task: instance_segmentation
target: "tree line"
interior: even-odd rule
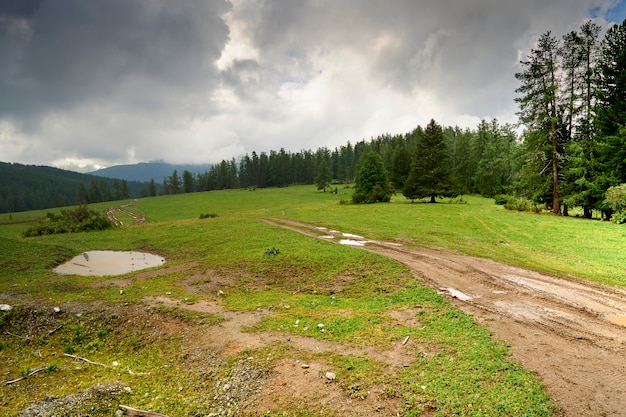
[[[391,193],[401,192],[410,200],[427,197],[433,202],[436,196],[477,193],[490,197],[500,194],[514,195],[548,207],[556,214],[567,215],[570,207],[581,207],[585,217],[591,217],[593,211],[602,212],[608,219],[614,210],[606,193],[626,182],[626,21],[610,27],[601,39],[601,27],[589,20],[578,29],[559,37],[548,31],[541,35],[536,45],[521,63],[521,71],[515,74],[520,84],[516,90],[520,124],[524,126],[523,134],[517,135],[516,126],[483,120],[474,130],[439,126],[434,120],[424,129],[419,126],[404,135],[385,135],[332,149],[321,148],[316,151],[287,152],[283,149],[266,153],[246,155],[237,163],[234,159],[212,166],[206,173],[195,176],[185,171],[181,180],[175,172],[163,182],[163,192],[188,192],[231,188],[278,187],[294,184],[317,184],[319,189],[325,191],[331,183],[356,183],[355,202],[386,201]],[[371,182],[378,187],[373,195],[369,195]],[[360,176],[361,167],[368,172]],[[372,176],[383,178],[372,182]],[[370,184],[362,189],[363,182]]]
[[[133,181],[129,181],[99,177],[45,166],[39,166],[0,162],[0,213],[6,213],[66,206],[132,198],[149,195],[150,189],[150,184]],[[159,187],[155,187],[152,195],[157,195]]]
[[[234,158],[211,166],[204,173],[194,174],[186,170],[181,173],[175,170],[162,181],[161,194],[171,194],[239,188],[250,188],[281,187],[298,184],[313,184],[323,191],[338,185],[355,183],[358,174],[369,154],[373,152],[379,156],[392,193],[402,193],[409,176],[415,154],[420,151],[428,152],[434,144],[427,139],[433,139],[441,144],[439,152],[434,155],[425,155],[423,161],[430,161],[437,166],[445,166],[449,176],[448,188],[455,194],[467,194],[476,193],[491,196],[508,191],[516,180],[515,174],[518,170],[516,163],[520,145],[514,126],[500,123],[494,119],[490,121],[481,121],[476,129],[462,129],[458,127],[442,127],[433,120],[425,129],[420,126],[404,134],[382,134],[367,141],[362,140],[331,149],[324,147],[313,150],[290,152],[284,150],[247,154],[237,162]]]

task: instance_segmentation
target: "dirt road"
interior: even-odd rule
[[[141,216],[127,209],[130,204],[120,206],[112,207],[107,210],[106,214],[108,219],[117,227],[124,227],[125,225],[123,221],[118,218],[118,213],[122,213],[122,214],[132,218],[134,223],[137,224],[143,223],[146,220],[144,216]]]
[[[494,337],[507,342],[515,359],[526,368],[534,371],[542,378],[554,400],[561,407],[563,416],[626,416],[626,290],[582,281],[576,282],[442,249],[414,246],[404,243],[367,240],[361,237],[289,221],[281,220],[280,225],[302,233],[353,246],[389,257],[407,266],[430,286],[447,295],[458,308],[474,316],[478,322],[492,330]]]

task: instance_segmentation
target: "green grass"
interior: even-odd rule
[[[578,277],[616,285],[626,285],[625,263],[622,254],[626,248],[626,228],[607,222],[570,217],[511,212],[493,204],[493,200],[471,196],[463,198],[470,204],[444,204],[410,203],[401,196],[395,196],[390,204],[358,205],[339,205],[339,201],[349,196],[351,189],[340,189],[339,195],[317,192],[311,187],[299,186],[279,189],[232,190],[150,198],[133,201],[130,209],[138,213],[146,214],[150,224],[157,224],[159,229],[167,222],[166,230],[154,233],[169,235],[169,231],[193,222],[201,213],[217,213],[218,218],[202,219],[195,229],[210,228],[211,222],[219,224],[225,220],[254,219],[260,217],[275,217],[291,219],[351,232],[373,238],[396,239],[410,239],[416,244],[440,246],[564,276]],[[18,213],[0,215],[0,237],[15,238],[28,226],[27,222],[45,217],[45,211]],[[117,230],[101,239],[112,238],[112,242],[76,237],[54,237],[43,241],[55,242],[65,240],[64,247],[77,243],[72,249],[78,254],[92,241],[100,250],[107,246],[123,246],[127,239],[117,239]],[[92,207],[103,208],[117,203],[101,203]]]
[[[272,312],[248,331],[308,337],[360,349],[389,349],[406,337],[430,350],[425,357],[419,352],[410,366],[390,375],[378,359],[323,351],[318,358],[336,370],[342,390],[356,398],[366,394],[371,384],[383,385],[388,396],[399,400],[407,417],[426,412],[436,415],[519,415],[550,416],[554,409],[536,376],[510,361],[505,345],[492,339],[489,333],[413,277],[406,268],[386,258],[354,248],[333,244],[260,222],[259,218],[291,219],[378,239],[403,239],[417,245],[441,246],[565,276],[625,286],[626,228],[611,223],[505,211],[487,198],[465,197],[469,204],[411,204],[396,196],[390,204],[343,205],[338,202],[349,198],[350,190],[341,188],[338,195],[316,192],[314,186],[250,191],[237,190],[148,198],[131,202],[130,210],[148,217],[145,224],[99,232],[22,238],[20,233],[47,212],[0,214],[0,302],[24,305],[9,313],[0,313],[0,371],[8,380],[42,366],[49,370],[29,377],[28,383],[0,388],[0,415],[14,416],[27,404],[46,395],[61,396],[100,382],[120,380],[134,389],[120,398],[137,406],[171,415],[204,415],[215,411],[208,399],[216,397],[215,382],[245,365],[260,371],[271,368],[277,359],[294,354],[287,346],[273,344],[235,358],[206,357],[201,360],[186,348],[185,333],[155,332],[149,324],[127,325],[133,320],[124,313],[124,304],[136,305],[142,297],[169,294],[170,298],[192,302],[217,299],[227,310]],[[166,269],[157,275],[128,274],[122,293],[115,285],[94,286],[107,278],[57,276],[50,269],[85,250],[149,250],[167,258]],[[223,316],[191,313],[179,308],[163,307],[145,312],[153,322],[181,323],[193,331],[221,324]],[[117,314],[98,313],[47,315],[43,312],[63,303],[112,306],[120,310]],[[75,365],[59,357],[65,350],[107,364],[123,359],[125,369]],[[189,277],[206,273],[221,283],[209,293],[189,293]],[[393,318],[393,311],[412,311],[419,325],[408,326]],[[291,415],[307,415],[297,403],[282,411]],[[89,207],[101,209],[125,202],[116,202]],[[218,284],[198,278],[197,286]],[[217,217],[199,219],[202,213],[216,213]],[[326,415],[321,410],[309,410],[309,415]],[[49,336],[46,332],[60,325],[64,326]],[[150,377],[138,378],[137,373],[150,373]],[[248,364],[247,356],[258,358]]]

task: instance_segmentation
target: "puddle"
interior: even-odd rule
[[[128,251],[89,251],[77,256],[54,269],[54,272],[61,274],[69,274],[85,276],[101,276],[120,275],[135,271],[162,265],[165,263],[165,258],[148,253]]]
[[[616,324],[623,326],[626,326],[626,316],[607,316],[608,320],[613,323]]]
[[[347,233],[342,233],[343,237],[351,238],[356,239],[362,240],[365,238],[363,237],[355,234]]]
[[[361,241],[358,241],[350,239],[343,239],[339,240],[339,243],[343,245],[354,246],[365,246],[365,242]]]
[[[462,301],[470,301],[474,298],[460,291],[453,288],[449,288],[447,289],[450,295],[454,298],[456,298]]]

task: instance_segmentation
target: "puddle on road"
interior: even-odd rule
[[[616,324],[623,326],[626,326],[626,316],[607,316],[608,320],[613,323]]]
[[[347,233],[342,233],[342,236],[347,238],[351,238],[360,240],[364,240],[365,238],[361,236],[355,234]]]
[[[447,288],[447,290],[452,297],[458,299],[462,301],[470,301],[474,298],[460,291],[453,288]]]
[[[75,257],[54,269],[54,272],[61,274],[69,274],[85,276],[103,276],[120,275],[135,271],[162,265],[165,263],[165,258],[148,253],[128,251],[89,251]]]
[[[339,243],[343,245],[354,246],[365,246],[365,242],[351,239],[343,239],[339,240]]]

